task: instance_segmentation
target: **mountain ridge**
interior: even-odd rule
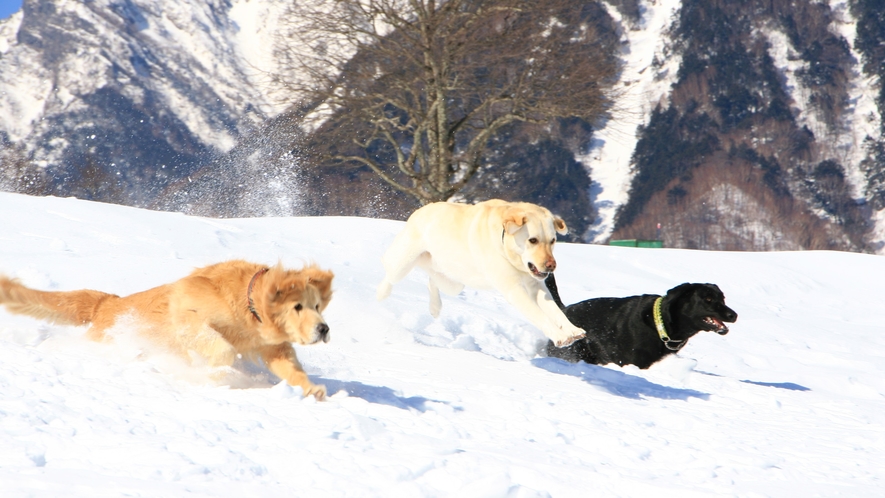
[[[778,0],[737,5],[717,0],[625,0],[601,4],[619,39],[624,100],[608,122],[512,129],[492,144],[499,164],[479,176],[462,198],[513,197],[553,205],[575,229],[571,240],[602,243],[611,238],[652,238],[660,232],[667,246],[741,250],[826,249],[885,252],[885,160],[880,109],[885,103],[875,62],[885,20],[876,18],[874,0],[796,4]],[[305,157],[305,140],[323,141],[322,127],[306,131],[282,89],[270,83],[277,71],[273,56],[282,4],[268,0],[216,0],[200,3],[135,0],[45,2],[26,0],[20,12],[0,22],[0,185],[1,189],[40,195],[52,194],[217,216],[354,215],[404,218],[417,204],[385,186],[369,172],[332,170]]]

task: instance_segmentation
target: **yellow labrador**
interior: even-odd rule
[[[456,296],[465,286],[481,289],[495,288],[531,322],[558,346],[565,346],[585,336],[584,330],[571,324],[554,301],[543,281],[555,269],[557,265],[552,253],[557,233],[567,234],[566,223],[547,209],[531,203],[515,203],[494,199],[472,205],[440,202],[423,206],[410,216],[403,231],[396,237],[382,259],[387,274],[377,289],[377,299],[382,300],[389,296],[393,284],[401,280],[417,265],[429,274],[430,312],[436,318],[441,310],[440,290]]]

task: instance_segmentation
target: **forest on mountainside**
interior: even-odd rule
[[[369,166],[328,161],[322,150],[344,143],[338,115],[318,126],[306,126],[304,118],[316,104],[293,98],[284,112],[271,114],[236,47],[243,28],[231,20],[231,2],[183,3],[165,15],[138,0],[121,7],[104,1],[58,5],[25,0],[19,25],[1,23],[0,101],[7,115],[0,125],[0,189],[36,195],[74,196],[85,199],[220,217],[315,215],[349,215],[403,219],[421,203],[382,179]],[[851,0],[845,4],[777,0],[734,3],[723,0],[682,0],[658,43],[651,70],[659,72],[669,91],[635,132],[628,192],[614,219],[609,238],[663,238],[666,246],[718,250],[829,249],[876,252],[884,247],[877,221],[885,207],[885,132],[880,117],[885,105],[885,0]],[[592,151],[595,134],[619,115],[615,112],[602,119],[557,118],[541,122],[513,122],[489,137],[480,166],[453,199],[471,201],[493,197],[541,203],[564,217],[572,230],[567,240],[586,241],[599,227],[598,183],[582,159]],[[664,2],[624,0],[609,3],[581,2],[580,22],[593,27],[600,56],[624,60],[632,56],[631,35],[644,32],[649,11]],[[196,46],[171,41],[168,21],[202,37]],[[29,124],[17,115],[42,91],[41,115]],[[281,23],[268,19],[262,44],[280,43]],[[875,106],[859,107],[859,93],[873,92]],[[383,161],[392,161],[391,149],[369,150]],[[676,59],[679,70],[666,75],[663,66]],[[614,102],[614,111],[634,112],[626,103]],[[867,123],[875,123],[876,130],[857,136]],[[394,73],[397,61],[384,61]]]
[[[885,110],[885,86],[881,82],[885,80],[885,0],[851,0],[850,3],[852,15],[858,20],[855,47],[862,55],[863,72],[874,77],[878,80],[876,102],[881,115]],[[885,122],[880,122],[880,137],[869,137],[864,146],[869,152],[868,157],[861,165],[868,179],[868,183],[865,193],[874,210],[885,209],[885,138]]]
[[[805,65],[795,74],[807,95],[808,112],[820,117],[823,127],[816,131],[839,134],[847,108],[852,58],[847,42],[829,29],[834,20],[827,4],[782,1],[739,3],[724,1],[684,0],[673,34],[673,49],[682,55],[682,64],[671,94],[669,107],[657,109],[641,131],[634,155],[636,174],[632,181],[630,199],[619,212],[613,238],[648,238],[660,222],[666,246],[726,250],[815,249],[863,250],[869,212],[866,204],[853,198],[836,150],[799,120],[796,97],[787,93],[786,82],[770,55],[771,41],[760,34],[774,29],[785,33],[792,51]]]

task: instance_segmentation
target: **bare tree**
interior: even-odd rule
[[[333,143],[314,144],[328,162],[367,166],[394,187],[415,197],[421,204],[450,199],[481,169],[489,139],[504,127],[517,122],[546,124],[557,118],[574,117],[592,121],[606,115],[619,66],[611,36],[601,38],[597,32],[599,22],[589,16],[585,1],[563,0],[320,0],[293,3],[284,15],[285,33],[279,40],[278,57],[284,72],[276,79],[300,99],[306,122],[322,123],[325,130],[333,130]]]

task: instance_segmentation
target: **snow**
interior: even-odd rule
[[[804,61],[791,45],[787,35],[780,29],[764,29],[760,30],[769,42],[769,54],[785,81],[784,89],[793,100],[794,107],[793,111],[796,115],[797,125],[808,127],[815,137],[828,137],[832,134],[823,117],[821,109],[815,109],[811,104],[812,90],[803,85],[798,76],[801,70],[808,68],[808,63]]]
[[[380,304],[373,297],[382,272],[379,258],[403,223],[387,220],[324,217],[307,218],[210,219],[60,198],[38,198],[5,193],[0,194],[0,271],[41,289],[95,288],[124,295],[177,279],[193,268],[233,257],[297,267],[312,260],[336,273],[335,295],[325,315],[333,333],[331,343],[298,348],[299,356],[312,379],[329,387],[330,400],[320,403],[277,381],[260,365],[242,364],[225,381],[213,382],[204,367],[187,364],[139,341],[121,324],[111,344],[88,342],[81,327],[54,326],[0,311],[0,496],[254,496],[260,493],[305,496],[640,496],[880,496],[885,458],[885,306],[881,298],[885,259],[879,256],[836,252],[734,253],[561,244],[556,249],[560,290],[568,303],[592,297],[661,293],[684,281],[717,283],[740,316],[728,335],[699,334],[677,355],[646,369],[566,363],[540,354],[544,338],[496,293],[468,290],[456,297],[445,297],[440,319],[429,317],[425,276],[414,271]]]
[[[834,31],[845,39],[855,60],[855,64],[849,89],[849,103],[845,119],[842,139],[840,144],[841,152],[839,161],[846,170],[848,182],[853,188],[855,198],[862,199],[866,178],[860,167],[860,163],[865,159],[866,153],[863,146],[864,140],[868,137],[880,137],[881,115],[875,100],[878,77],[865,75],[862,70],[862,55],[855,48],[857,21],[851,15],[848,2],[840,0],[830,0],[830,6],[834,13]]]
[[[844,167],[854,198],[860,200],[864,198],[864,185],[868,182],[859,166],[867,154],[863,146],[865,137],[879,137],[879,126],[881,119],[875,100],[876,78],[865,75],[862,70],[861,55],[854,47],[857,20],[851,17],[847,2],[831,0],[830,6],[834,14],[833,33],[845,39],[854,59],[853,71],[849,85],[849,93],[846,111],[840,123],[833,127],[827,125],[821,113],[812,103],[812,91],[803,85],[796,73],[808,65],[792,47],[785,33],[779,29],[761,28],[770,44],[769,53],[786,81],[786,90],[795,101],[798,125],[808,127],[816,137],[826,138],[820,142],[830,145],[825,153]]]
[[[0,20],[0,54],[5,54],[9,49],[11,44],[15,44],[16,35],[21,24],[22,16],[21,11],[17,11],[5,19]]]
[[[879,77],[865,75],[862,70],[862,56],[854,47],[857,25],[857,20],[852,17],[847,1],[830,0],[829,5],[834,15],[833,33],[845,39],[854,60],[851,77],[848,86],[848,98],[845,112],[836,126],[828,126],[821,115],[821,111],[811,104],[811,90],[805,87],[797,76],[797,71],[808,66],[791,45],[786,35],[780,30],[763,27],[760,31],[770,43],[769,53],[786,81],[786,89],[794,101],[799,126],[807,126],[812,132],[827,148],[824,153],[844,167],[847,183],[851,189],[851,194],[857,202],[864,202],[866,188],[868,180],[860,165],[868,155],[863,142],[868,138],[881,138],[880,128],[881,116],[875,100]],[[872,229],[868,238],[878,254],[885,254],[885,209],[871,214]],[[819,211],[818,216],[826,217]]]
[[[282,89],[270,83],[271,75],[282,71],[277,65],[274,53],[275,40],[281,11],[286,7],[286,3],[269,0],[239,0],[234,2],[228,16],[236,27],[235,34],[231,37],[233,48],[237,53],[237,58],[245,62],[242,69],[252,86],[266,96],[263,109],[268,116],[279,115],[295,100]]]
[[[575,158],[586,167],[591,176],[592,184],[590,194],[599,216],[584,239],[591,242],[604,242],[614,229],[614,219],[618,209],[627,202],[632,179],[631,160],[638,139],[637,128],[646,124],[658,103],[667,108],[670,89],[682,59],[668,50],[666,33],[681,5],[681,0],[640,0],[641,19],[636,26],[631,26],[612,5],[605,3],[608,12],[620,27],[624,66],[621,78],[623,87],[615,90],[619,93],[612,119],[604,123],[600,129],[594,131],[593,142],[586,154],[579,155]],[[656,59],[661,65],[653,65]]]
[[[867,76],[862,71],[862,57],[855,47],[857,20],[851,16],[848,2],[840,0],[830,0],[830,6],[836,17],[836,32],[845,38],[856,61],[855,69],[850,87],[849,108],[846,114],[846,137],[843,156],[841,162],[846,170],[846,178],[853,189],[855,198],[863,199],[867,178],[860,166],[867,153],[863,145],[866,138],[881,139],[881,113],[876,103],[876,91],[882,83],[877,76]],[[869,238],[878,247],[877,254],[885,254],[885,208],[871,214],[871,219],[873,226]]]
[[[243,133],[282,110],[281,104],[269,96],[268,82],[257,77],[269,53],[270,32],[246,33],[227,14],[243,2],[255,5],[281,5],[270,0],[240,0],[234,5],[226,0],[183,4],[177,1],[133,0],[124,3],[96,0],[92,2],[56,2],[53,23],[61,23],[71,37],[78,40],[78,49],[48,63],[45,54],[15,40],[25,15],[22,10],[0,24],[0,127],[14,143],[23,142],[36,151],[36,162],[41,165],[57,163],[58,155],[31,140],[45,131],[48,119],[84,106],[82,98],[103,88],[116,86],[136,103],[143,102],[145,90],[166,101],[166,107],[204,143],[223,152],[235,146],[237,133]],[[254,37],[262,35],[265,50],[254,53],[260,44]],[[39,31],[32,23],[28,36],[39,36]],[[265,12],[256,7],[255,16]],[[230,129],[232,120],[237,130]]]
[[[9,135],[11,142],[19,141],[30,133],[35,123],[40,119],[45,101],[45,96],[51,89],[51,82],[45,77],[45,73],[38,63],[39,57],[31,48],[17,43],[16,37],[23,18],[23,11],[18,11],[9,18],[0,22],[0,83],[0,128]],[[9,66],[17,69],[9,72]]]

